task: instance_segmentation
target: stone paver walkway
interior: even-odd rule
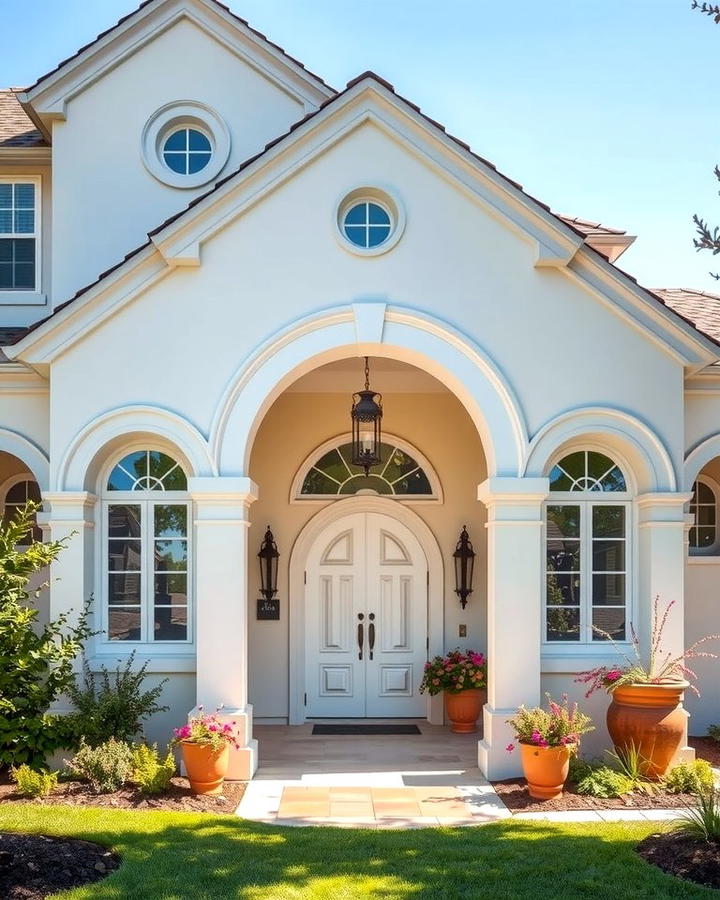
[[[679,817],[681,810],[623,810],[511,813],[479,770],[476,761],[478,735],[454,735],[445,728],[418,721],[421,735],[385,736],[312,736],[312,726],[256,726],[262,764],[254,780],[249,783],[237,814],[243,818],[281,825],[325,825],[376,829],[480,825],[506,818],[561,822],[664,821]]]

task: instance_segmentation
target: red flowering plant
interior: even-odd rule
[[[221,722],[216,715],[209,715],[203,713],[199,716],[191,717],[188,723],[174,730],[174,736],[171,741],[171,745],[190,743],[206,746],[214,752],[222,750],[227,743],[237,749],[240,745],[235,730],[237,722]]]
[[[435,656],[432,660],[425,663],[423,678],[420,685],[420,692],[435,695],[443,691],[455,693],[470,689],[481,689],[485,687],[487,682],[487,670],[486,659],[483,654],[472,650],[462,651],[458,648],[443,656]]]
[[[682,653],[676,655],[662,649],[663,633],[675,601],[671,600],[661,613],[659,607],[660,598],[656,596],[653,607],[653,622],[648,657],[643,657],[638,637],[632,622],[630,626],[631,640],[630,653],[626,653],[608,633],[594,626],[595,632],[611,643],[623,661],[615,666],[601,666],[577,674],[575,681],[587,685],[588,689],[585,696],[590,697],[596,690],[603,689],[610,693],[620,686],[634,684],[667,684],[688,682],[691,690],[699,697],[701,693],[693,682],[697,680],[697,675],[687,664],[688,660],[700,658],[718,658],[718,654],[699,649],[706,642],[720,639],[720,634],[708,635],[697,641]]]
[[[562,705],[555,702],[547,692],[548,710],[541,707],[527,708],[521,705],[514,717],[506,721],[515,732],[515,740],[522,744],[532,745],[542,748],[566,746],[576,752],[582,735],[594,729],[590,717],[580,711],[576,702],[570,704],[567,695],[563,695]],[[506,749],[511,753],[516,747],[511,742]]]

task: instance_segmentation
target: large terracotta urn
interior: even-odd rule
[[[634,747],[647,763],[646,777],[657,781],[665,775],[681,745],[685,732],[687,715],[682,706],[684,690],[689,686],[688,682],[667,682],[655,684],[635,684],[619,686],[612,693],[612,700],[607,713],[607,728],[618,753]]]
[[[486,690],[477,688],[456,692],[444,691],[446,716],[451,723],[451,731],[455,733],[473,733],[477,731],[477,722],[480,716],[483,706],[486,701]]]
[[[181,749],[184,763],[192,791],[197,794],[218,795],[222,793],[222,786],[229,767],[230,755],[229,744],[225,743],[221,749],[213,751],[210,746],[187,741],[181,741]]]
[[[558,798],[562,796],[564,785],[568,777],[570,755],[574,747],[569,745],[553,747],[539,747],[533,744],[520,743],[521,758],[524,774],[528,784],[528,790],[531,797],[541,800],[549,800]]]

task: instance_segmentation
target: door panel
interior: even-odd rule
[[[306,663],[307,715],[311,717],[422,717],[427,705],[417,691],[426,657],[427,619],[427,565],[423,550],[411,531],[389,516],[374,513],[350,514],[322,531],[308,557],[306,576]]]

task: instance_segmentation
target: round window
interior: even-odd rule
[[[184,127],[172,132],[165,140],[162,149],[163,160],[169,169],[180,175],[193,175],[203,170],[209,163],[212,156],[212,149],[210,141],[207,136],[195,128]]]
[[[391,218],[387,210],[376,202],[368,201],[362,201],[351,206],[344,215],[343,228],[346,237],[355,245],[362,248],[370,248],[377,247],[384,243],[390,235],[392,228]]]

